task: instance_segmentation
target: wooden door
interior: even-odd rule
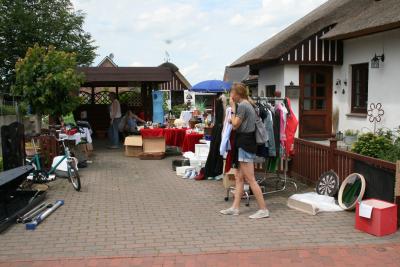
[[[314,66],[300,66],[300,112],[299,127],[300,131],[299,134],[301,138],[329,138],[332,134],[332,74],[333,70],[332,67]]]

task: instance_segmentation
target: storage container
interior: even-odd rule
[[[356,205],[355,228],[361,231],[377,236],[382,236],[391,234],[397,232],[397,205],[392,203],[380,200],[374,199],[368,199],[361,202],[362,203],[372,207],[372,212],[369,218],[364,217],[360,216],[360,203],[357,203]]]

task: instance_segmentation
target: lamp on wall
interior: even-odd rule
[[[375,55],[371,60],[371,68],[379,68],[379,63],[380,61],[384,62],[385,58],[384,54],[383,54],[379,56],[378,57],[375,53]]]

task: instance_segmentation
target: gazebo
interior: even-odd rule
[[[100,134],[106,131],[109,126],[108,106],[110,101],[108,96],[109,92],[115,92],[119,98],[121,103],[122,112],[126,112],[129,109],[146,119],[151,120],[152,114],[152,90],[158,89],[160,84],[171,81],[173,74],[170,68],[164,67],[129,67],[101,66],[95,67],[81,67],[77,70],[85,75],[85,80],[80,90],[81,104],[75,113],[76,118],[82,118],[83,114],[89,122],[96,133]]]

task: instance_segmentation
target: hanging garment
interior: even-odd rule
[[[267,172],[273,172],[277,171],[279,165],[280,159],[279,157],[269,157],[268,159],[267,157],[266,166]]]
[[[220,155],[226,158],[229,150],[231,150],[230,141],[230,137],[232,129],[232,125],[230,122],[230,121],[232,117],[232,108],[230,107],[229,106],[226,110],[224,122],[220,147]]]
[[[273,115],[271,111],[270,110],[266,110],[266,117],[264,120],[264,124],[268,134],[268,141],[266,145],[266,146],[268,149],[268,155],[275,158],[276,154],[275,141],[274,132],[273,119]]]
[[[267,107],[263,104],[259,103],[255,104],[257,105],[259,113],[259,115],[263,121],[265,120],[268,115],[268,111]]]
[[[205,166],[205,178],[212,177],[220,176],[223,172],[223,158],[220,154],[220,149],[222,134],[224,115],[225,110],[224,105],[224,100],[220,97],[216,100],[215,111],[215,123],[211,135],[211,140],[209,153],[207,159]]]
[[[289,112],[287,118],[285,131],[286,135],[286,141],[285,146],[286,154],[290,156],[294,155],[294,145],[295,135],[297,130],[298,124],[298,120],[295,115],[293,111],[291,106],[290,99],[286,97],[286,103],[289,110],[288,109]]]
[[[225,162],[225,166],[224,173],[226,173],[230,172],[230,171],[233,166],[232,167],[233,159],[236,157],[235,152],[236,150],[234,149],[232,149],[228,151],[227,156]],[[230,146],[231,148],[235,148],[235,132],[233,129],[230,136]]]
[[[280,106],[278,104],[275,108],[275,110],[273,120],[273,128],[274,134],[275,148],[276,156],[279,157],[281,153],[280,154],[281,149],[280,138],[280,126],[281,110],[276,107]]]
[[[286,108],[283,103],[279,103],[277,106],[277,108],[281,111],[280,114],[280,142],[283,147],[286,141],[286,130],[285,132],[287,116],[288,112]]]

